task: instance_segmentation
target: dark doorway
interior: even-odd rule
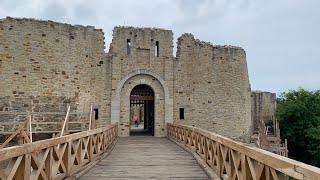
[[[138,85],[132,89],[130,96],[130,136],[154,136],[154,93],[152,89],[148,86],[146,85]]]

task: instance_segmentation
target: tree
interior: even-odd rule
[[[279,121],[281,132],[282,138],[286,138],[288,141],[289,157],[312,165],[320,167],[320,90],[314,91],[308,91],[302,88],[297,89],[299,90],[291,90],[287,92],[282,93],[277,100],[277,106],[276,115]]]

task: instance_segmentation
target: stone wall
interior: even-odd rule
[[[172,92],[173,76],[173,62],[172,58],[173,50],[173,35],[172,31],[168,30],[159,29],[153,28],[145,28],[123,27],[115,27],[113,30],[113,37],[109,52],[109,60],[111,64],[112,76],[112,89],[116,89],[118,86],[120,81],[131,72],[142,69],[145,70],[150,71],[156,74],[166,81],[168,85],[169,83],[170,92]],[[159,49],[158,56],[155,55],[156,43],[157,41],[159,44]],[[128,41],[130,41],[130,47],[128,47]],[[128,49],[130,49],[130,53],[128,53]],[[172,97],[172,94],[169,95]]]
[[[184,34],[178,40],[178,47],[176,60],[174,66],[174,122],[195,126],[233,138],[244,140],[248,140],[251,133],[250,130],[251,123],[250,118],[250,90],[245,52],[242,48],[231,46],[216,46],[194,39],[193,35],[189,34]],[[184,119],[180,119],[179,109],[184,107]]]
[[[275,93],[259,91],[252,91],[251,94],[251,106],[252,104],[251,112],[252,110],[251,116],[253,127],[252,125],[253,129],[254,132],[258,132],[260,118],[267,118],[274,115],[276,110],[276,95]]]
[[[250,90],[245,52],[242,48],[231,46],[216,46],[197,40],[190,34],[184,34],[178,40],[177,57],[173,58],[173,31],[153,28],[115,27],[113,31],[113,37],[108,54],[104,53],[104,33],[100,30],[90,26],[71,25],[47,21],[42,21],[30,19],[19,19],[7,18],[0,21],[0,112],[18,112],[22,111],[45,112],[57,112],[66,111],[66,104],[71,103],[72,111],[81,112],[88,111],[91,103],[99,110],[99,121],[105,123],[119,123],[120,136],[125,136],[129,135],[130,112],[128,104],[130,100],[129,95],[133,87],[140,84],[147,84],[152,88],[155,94],[155,136],[163,137],[166,133],[165,123],[173,122],[197,126],[230,137],[240,140],[247,140],[251,133],[251,113]],[[180,119],[179,108],[184,108],[184,120]],[[8,117],[0,115],[0,121],[7,121]],[[17,116],[12,117],[12,121],[19,121]]]
[[[110,112],[110,91],[108,90],[105,82],[107,78],[106,65],[106,55],[104,51],[104,33],[99,29],[89,26],[82,26],[78,25],[74,26],[50,21],[45,21],[30,19],[19,19],[7,17],[8,18],[0,20],[0,111],[19,112],[25,112],[26,110],[34,112],[57,112],[66,111],[66,104],[71,103],[71,111],[82,112],[89,111],[91,103],[95,103],[95,107],[100,107],[99,120],[108,123],[110,120],[108,112]],[[7,121],[7,118],[1,118],[0,121]]]
[[[155,118],[155,136],[161,137],[165,136],[164,125],[165,122],[172,122],[172,109],[173,87],[173,59],[172,54],[173,48],[173,31],[153,28],[115,27],[113,31],[113,37],[108,56],[108,61],[111,67],[111,84],[112,88],[111,97],[112,101],[111,102],[111,122],[120,122],[119,130],[121,136],[129,136],[129,125],[130,121],[128,105],[130,99],[129,96],[125,96],[124,92],[129,93],[133,89],[132,85],[139,80],[139,83],[135,83],[135,85],[144,84],[150,85],[156,94],[161,94],[160,99],[156,99],[155,104],[155,108],[158,114]]]

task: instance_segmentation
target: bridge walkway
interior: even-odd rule
[[[199,165],[193,156],[166,138],[159,138],[148,136],[131,136],[133,137],[120,138],[112,151],[106,158],[102,160],[87,173],[80,178],[81,180],[118,179],[195,179],[199,180],[205,179],[209,179],[207,175]]]

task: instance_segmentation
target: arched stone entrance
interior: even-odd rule
[[[166,132],[165,123],[173,121],[172,117],[173,113],[172,105],[173,103],[172,98],[169,98],[169,89],[161,78],[161,77],[149,71],[145,70],[137,70],[130,73],[122,79],[115,90],[115,94],[112,94],[111,107],[111,123],[119,123],[119,136],[129,136],[130,132],[130,95],[133,88],[138,85],[143,84],[148,86],[153,89],[155,101],[154,102],[154,136],[159,137],[166,137]]]
[[[132,90],[130,96],[130,116],[131,120],[130,131],[130,136],[140,135],[154,135],[154,102],[155,98],[154,97],[154,93],[153,89],[149,86],[147,85],[142,84],[135,86]]]

